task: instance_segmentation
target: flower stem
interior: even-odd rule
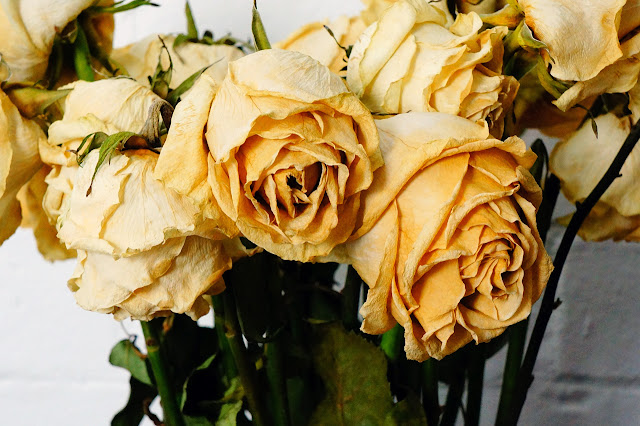
[[[480,345],[472,348],[469,355],[467,374],[468,378],[467,400],[465,425],[473,426],[479,424],[482,404],[482,400],[485,363],[485,345]]]
[[[437,360],[430,358],[422,363],[422,398],[423,406],[427,419],[427,425],[437,425],[440,415],[440,410],[438,390]]]
[[[342,291],[342,318],[344,326],[348,330],[354,330],[359,328],[360,324],[358,317],[358,313],[360,294],[360,290],[362,285],[362,281],[355,269],[349,265],[344,287]]]
[[[257,382],[255,366],[251,363],[248,357],[246,347],[243,340],[237,315],[235,300],[232,287],[228,286],[223,295],[225,318],[225,324],[226,336],[237,367],[241,382],[245,392],[254,423],[258,426],[266,425],[265,418],[262,404],[260,398],[261,394]]]
[[[215,331],[216,331],[224,368],[227,379],[230,380],[234,377],[238,376],[238,372],[225,331],[225,319],[223,299],[221,295],[212,296],[214,311]]]
[[[288,396],[286,384],[286,377],[284,369],[284,359],[283,342],[284,337],[281,332],[274,340],[265,345],[266,359],[266,365],[265,365],[269,387],[274,424],[277,426],[286,426],[290,425]]]
[[[440,423],[440,426],[451,426],[455,425],[461,403],[462,396],[464,391],[465,377],[465,372],[461,365],[458,364],[458,368],[451,377],[451,381],[447,395],[445,406]]]
[[[404,342],[404,329],[399,323],[396,326],[382,335],[380,347],[387,357],[392,363],[396,363],[401,358]]]
[[[180,410],[169,373],[168,365],[160,345],[160,337],[155,323],[150,322],[140,321],[145,339],[147,350],[147,354],[161,401],[164,414],[164,421],[167,426],[184,426],[185,423]]]
[[[532,373],[547,326],[556,302],[555,298],[560,276],[572,244],[582,224],[598,201],[610,186],[620,175],[620,171],[625,161],[632,151],[640,138],[640,121],[635,124],[606,172],[593,190],[582,203],[577,203],[575,212],[563,236],[554,261],[554,270],[551,275],[544,294],[540,309],[518,377],[514,407],[506,424],[516,424],[527,396],[528,390],[533,380]]]

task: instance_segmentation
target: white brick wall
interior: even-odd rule
[[[73,261],[51,264],[39,257],[30,231],[20,230],[0,248],[0,279],[4,306],[0,313],[2,332],[0,359],[0,408],[3,424],[20,426],[45,425],[107,425],[115,412],[123,406],[128,396],[128,372],[109,366],[107,359],[110,348],[126,335],[120,325],[107,316],[86,312],[76,306],[65,284],[73,268]],[[640,424],[640,314],[637,273],[640,269],[640,245],[607,243],[589,244],[577,241],[569,258],[558,293],[564,304],[554,313],[540,354],[536,376],[521,424],[618,425]],[[303,23],[326,17],[356,13],[361,7],[359,0],[263,0],[258,3],[271,40],[277,42]],[[183,1],[165,0],[160,8],[145,8],[117,16],[115,44],[120,46],[155,32],[184,31]],[[231,30],[236,37],[248,38],[250,33],[250,0],[191,0],[200,30],[211,29],[219,36]],[[482,424],[491,424],[497,404],[504,354],[500,354],[488,362],[486,375],[488,383]],[[555,251],[563,229],[555,226],[550,234],[550,250]],[[139,330],[138,325],[126,321],[125,326],[130,332]],[[566,204],[560,210],[572,211]]]

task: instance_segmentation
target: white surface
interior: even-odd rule
[[[30,231],[20,230],[0,248],[0,277],[3,305],[0,317],[2,332],[0,359],[0,400],[1,424],[21,426],[42,425],[106,425],[128,398],[128,372],[108,365],[107,358],[111,347],[126,335],[120,325],[109,317],[84,311],[75,305],[72,295],[65,286],[73,268],[73,261],[50,264],[39,257]],[[623,425],[640,424],[640,310],[638,302],[638,280],[640,245],[607,243],[587,244],[577,241],[569,258],[559,291],[563,304],[554,314],[539,359],[534,383],[523,415],[522,424]],[[361,6],[359,0],[261,0],[259,5],[270,39],[275,42],[306,22],[339,15],[357,13]],[[116,23],[115,45],[120,46],[153,33],[183,31],[185,27],[182,0],[161,1],[161,8],[144,8],[118,15]],[[250,0],[193,0],[191,4],[200,30],[211,29],[218,37],[230,31],[237,37],[247,39],[250,33]],[[482,424],[490,424],[495,414],[504,357],[502,353],[488,363],[486,375],[489,384],[486,394]],[[557,246],[562,229],[554,226],[550,236],[550,251]],[[124,325],[130,331],[139,330],[138,326],[129,322]]]

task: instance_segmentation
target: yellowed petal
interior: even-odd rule
[[[547,45],[551,59],[546,58],[551,67],[550,73],[554,77],[561,80],[584,81],[594,77],[603,69],[623,56],[618,38],[618,28],[620,20],[620,13],[627,0],[612,0],[608,1],[588,0],[578,2],[571,0],[519,0],[519,4],[525,15],[525,21],[536,37]]]
[[[16,196],[21,187],[26,184],[42,165],[38,153],[38,144],[47,139],[36,122],[24,119],[5,93],[0,90],[0,222],[0,244],[12,235],[21,222],[20,206]]]

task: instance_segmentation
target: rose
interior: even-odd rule
[[[42,79],[45,75],[56,35],[60,32],[82,12],[95,4],[96,0],[67,0],[63,2],[54,2],[38,0],[8,1],[0,3],[0,26],[3,32],[0,42],[0,52],[12,70],[10,81],[21,82],[36,82]],[[113,29],[113,18],[111,14],[90,15],[91,27],[95,30],[96,42],[110,49]]]
[[[482,21],[476,13],[459,14],[452,25],[448,26],[445,14],[425,1],[417,0],[403,0],[396,3],[383,14],[379,21],[367,28],[353,48],[348,64],[347,84],[373,112],[398,113],[412,111],[437,111],[458,115],[476,121],[488,121],[492,134],[499,138],[502,134],[505,117],[517,92],[518,82],[512,77],[502,75],[503,38],[507,33],[507,27],[496,27],[480,32]]]
[[[35,122],[23,118],[18,110],[5,93],[0,89],[0,223],[0,245],[13,234],[21,221],[21,208],[16,196],[21,187],[28,182],[41,166],[40,159],[38,155],[38,143],[46,139],[44,133]]]
[[[244,236],[257,245],[285,259],[305,261],[324,255],[351,235],[359,205],[360,193],[371,184],[373,171],[381,165],[377,132],[371,114],[345,86],[341,79],[315,60],[297,52],[272,49],[251,54],[230,64],[228,75],[217,92],[213,82],[203,83],[177,106],[169,134],[156,169],[156,175],[169,186],[190,197],[211,215],[220,210],[234,222]]]
[[[185,42],[174,48],[173,43],[177,37],[170,35],[151,35],[137,42],[113,51],[111,58],[117,63],[125,68],[129,75],[141,83],[146,85],[149,83],[148,76],[153,76],[157,66],[159,58],[162,52],[162,43],[159,37],[164,41],[173,62],[173,69],[170,87],[175,88],[192,75],[203,68],[209,66],[207,71],[218,81],[222,81],[227,71],[228,63],[245,55],[241,50],[233,46],[225,45],[208,45],[197,43]],[[169,59],[166,54],[162,54],[162,65],[166,70],[169,66]]]
[[[408,113],[377,121],[385,165],[375,172],[374,182],[363,197],[357,237],[336,249],[332,259],[352,264],[370,288],[361,312],[364,319],[362,330],[372,334],[380,334],[392,328],[397,320],[405,329],[405,349],[409,359],[442,358],[471,341],[485,342],[501,334],[508,326],[525,319],[545,286],[552,267],[536,228],[536,210],[541,200],[541,191],[528,171],[536,157],[521,140],[514,136],[505,141],[489,138],[486,128],[459,117],[440,113]]]
[[[599,134],[607,137],[598,139],[592,130],[591,123],[587,121],[566,140],[557,144],[552,152],[549,165],[551,170],[560,180],[563,193],[570,202],[575,203],[583,201],[594,188],[609,166],[630,132],[631,126],[638,119],[636,98],[630,108],[637,111],[635,116],[617,117],[613,112],[595,118]],[[579,235],[587,241],[598,241],[608,239],[634,241],[640,241],[640,199],[637,188],[640,170],[639,158],[640,150],[637,146],[625,162],[621,170],[621,176],[615,180],[603,195],[580,228]],[[571,217],[565,217],[562,221],[566,224]]]
[[[346,66],[347,58],[346,53],[340,46],[347,48],[355,43],[366,27],[361,18],[355,17],[340,16],[332,21],[316,22],[306,25],[296,31],[283,41],[276,44],[277,48],[296,51],[310,56],[317,60],[335,73],[341,73]],[[333,33],[335,40],[324,27],[325,25],[330,28]]]
[[[365,4],[365,8],[361,13],[361,17],[368,26],[380,19],[384,12],[400,0],[361,0]],[[431,5],[439,9],[446,14],[448,24],[454,21],[448,10],[448,2],[444,1],[439,1],[437,2],[431,2]],[[458,6],[464,8],[464,0],[458,0]],[[465,14],[466,11],[462,10]]]
[[[66,247],[78,251],[78,264],[68,285],[83,308],[99,312],[113,313],[118,320],[127,316],[145,320],[170,312],[187,313],[195,318],[207,313],[209,306],[203,296],[223,291],[222,273],[231,267],[232,258],[242,255],[242,247],[237,240],[230,240],[216,229],[217,224],[204,218],[201,211],[186,198],[169,189],[152,177],[158,154],[150,150],[140,149],[118,150],[96,170],[100,151],[94,149],[86,156],[82,167],[78,167],[76,157],[70,150],[77,148],[84,135],[99,131],[111,134],[121,131],[140,131],[149,115],[149,107],[160,99],[148,89],[133,80],[118,78],[91,83],[77,82],[66,100],[64,118],[50,126],[50,140],[42,146],[43,157],[51,162],[52,170],[47,177],[48,188],[43,201],[45,210],[56,225],[59,237]]]

